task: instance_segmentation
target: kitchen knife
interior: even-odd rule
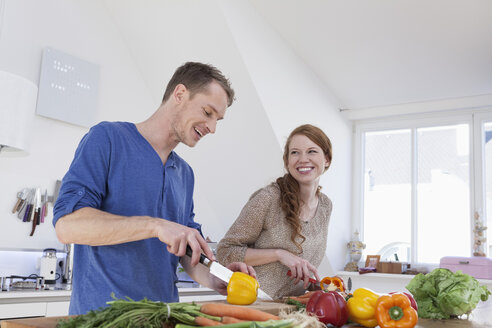
[[[199,262],[209,268],[209,272],[213,275],[228,284],[231,277],[232,277],[233,271],[227,268],[216,261],[213,261],[203,254],[200,254],[200,258]],[[257,290],[257,298],[262,300],[266,300],[273,301],[271,297],[259,288]],[[186,254],[191,258],[192,254],[192,248],[187,244]]]
[[[320,284],[320,282],[312,278],[309,278],[309,282],[316,288],[317,288],[321,289]],[[291,270],[289,270],[288,269],[287,274],[289,277],[293,275],[292,274]],[[302,281],[301,279],[300,281]]]
[[[40,188],[36,188],[35,193],[35,195],[33,205],[33,210],[32,229],[30,235],[31,237],[34,234],[36,227],[39,223],[40,217],[40,213],[41,195]]]
[[[47,213],[47,206],[48,200],[47,191],[45,188],[45,192],[43,198],[42,196],[41,214],[41,223],[44,223],[44,219]]]
[[[55,189],[53,195],[50,200],[52,203],[54,205],[58,197],[62,182],[61,180],[56,180],[55,185]]]
[[[27,194],[27,188],[25,188],[23,189],[17,193],[17,201],[15,205],[12,210],[12,213],[15,213],[20,210],[26,198]]]
[[[26,197],[19,210],[17,215],[19,219],[23,220],[23,222],[26,222],[25,217],[26,212],[31,195],[32,191],[32,189],[27,189],[26,193]]]

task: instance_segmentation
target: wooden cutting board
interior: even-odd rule
[[[0,321],[1,323],[1,328],[55,328],[57,323],[61,319],[65,319],[69,317],[65,316],[63,317],[41,317],[37,318],[17,319],[12,319]],[[252,308],[264,311],[273,314],[278,315],[281,311],[290,312],[295,310],[295,306],[277,302],[271,301],[258,301],[253,304],[245,306],[246,307]],[[225,299],[224,301],[216,301],[200,302],[196,302],[197,304],[210,303],[226,303]]]
[[[1,325],[1,328],[55,328],[59,320],[68,318],[68,316],[63,317],[42,317],[36,318],[18,319],[14,319],[4,320],[0,321]]]

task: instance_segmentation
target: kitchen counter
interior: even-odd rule
[[[71,291],[65,286],[58,286],[59,289],[43,290],[18,290],[4,291],[0,292],[0,319],[31,317],[40,317],[63,316],[68,314]],[[215,291],[211,289],[203,287],[191,287],[189,288],[178,288],[179,296],[181,302],[203,301],[222,300],[226,298]]]
[[[25,317],[32,316],[59,316],[68,314],[68,308],[71,294],[70,285],[56,285],[56,288],[35,290],[33,289],[17,289],[0,292],[0,319]]]
[[[488,328],[492,327],[492,302],[481,303],[468,318],[466,316],[460,319],[446,320],[440,320],[420,319],[419,322],[415,328],[445,328],[449,327],[454,328]],[[56,323],[60,318],[53,317],[51,318],[38,318],[22,319],[1,321],[1,328],[56,328]],[[287,307],[294,307],[283,304],[278,304],[275,308],[273,302],[261,302],[255,306],[260,310],[273,309],[277,309],[277,313],[269,311],[271,313],[278,314],[278,310]],[[350,328],[361,327],[355,324],[349,324],[342,327]]]
[[[0,304],[5,303],[4,300],[9,299],[32,299],[51,298],[70,299],[71,294],[71,290],[67,289],[55,289],[51,290],[18,290],[4,291],[0,292]]]

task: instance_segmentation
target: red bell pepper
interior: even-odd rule
[[[328,292],[321,291],[317,291],[310,297],[306,307],[306,311],[311,314],[316,315],[321,322],[339,327],[343,326],[348,321],[348,310],[345,299],[337,292],[332,291]]]
[[[418,310],[418,306],[412,294],[405,292],[391,292],[390,295],[393,294],[398,293],[402,293],[407,296],[411,304],[412,308],[414,308],[417,312]]]

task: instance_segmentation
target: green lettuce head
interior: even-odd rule
[[[471,313],[480,300],[486,301],[491,293],[485,286],[480,286],[477,280],[469,275],[458,271],[454,273],[447,269],[439,268],[425,275],[419,274],[414,277],[406,287],[414,297],[418,305],[418,313],[420,318],[445,319]]]

